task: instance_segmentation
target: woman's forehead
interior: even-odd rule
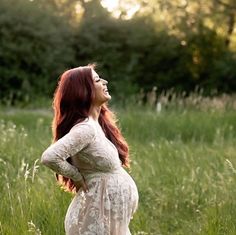
[[[92,68],[92,77],[94,78],[99,77],[99,76]]]

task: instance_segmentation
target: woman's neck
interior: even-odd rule
[[[99,121],[98,120],[100,114],[101,108],[101,106],[91,106],[89,113],[89,117],[93,118],[95,121]]]

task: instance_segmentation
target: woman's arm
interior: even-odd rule
[[[95,134],[93,126],[88,123],[79,123],[71,129],[71,131],[56,142],[47,148],[43,153],[41,159],[41,163],[47,166],[57,173],[73,180],[74,181],[78,181],[82,180],[82,176],[77,168],[69,163],[66,159],[70,157],[75,155],[88,145],[93,139]]]

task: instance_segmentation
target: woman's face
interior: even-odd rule
[[[100,105],[99,106],[108,101],[112,98],[111,97],[108,91],[107,86],[108,82],[105,80],[99,77],[99,76],[93,69],[92,71],[92,76],[94,81],[95,93],[95,97],[93,101],[93,104],[98,105]]]

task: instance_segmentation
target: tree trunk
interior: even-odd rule
[[[235,15],[234,11],[230,11],[228,17],[228,27],[225,43],[227,47],[229,47],[232,33],[233,33],[235,22]]]

